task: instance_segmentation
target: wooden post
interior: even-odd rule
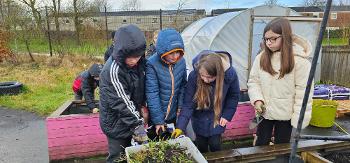
[[[53,54],[52,53],[52,46],[51,42],[50,29],[48,12],[47,6],[45,6],[46,15],[47,25],[47,30],[49,45],[50,56],[51,58]]]

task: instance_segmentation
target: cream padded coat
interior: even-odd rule
[[[294,70],[282,78],[278,79],[279,74],[273,76],[264,71],[260,67],[260,61],[261,53],[256,57],[251,70],[248,82],[248,91],[251,103],[254,104],[258,100],[263,101],[266,107],[266,111],[263,116],[267,119],[272,120],[291,120],[291,125],[296,129],[298,121],[308,77],[311,66],[311,62],[308,60],[312,51],[312,48],[310,42],[298,36],[294,35],[293,38],[293,50],[295,62]],[[313,86],[312,87],[307,105],[302,128],[305,128],[309,123],[311,118],[313,87]],[[277,73],[280,68],[280,52],[275,52],[271,60],[273,68]]]

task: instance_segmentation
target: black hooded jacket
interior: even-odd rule
[[[100,78],[100,125],[103,132],[108,136],[115,139],[130,137],[133,133],[134,128],[138,125],[142,124],[142,119],[139,111],[141,106],[145,104],[145,99],[144,82],[145,78],[144,73],[145,61],[144,54],[146,46],[145,38],[143,32],[136,26],[132,25],[128,25],[118,29],[116,32],[116,36],[114,42],[114,47],[112,55],[107,61],[101,73]],[[137,65],[132,68],[127,67],[125,63],[125,59],[131,56],[142,56]]]
[[[93,64],[89,69],[89,70],[84,71],[81,73],[79,75],[74,81],[73,86],[73,91],[76,93],[83,95],[83,96],[88,107],[91,110],[96,107],[95,104],[94,100],[95,98],[94,94],[95,90],[99,85],[99,81],[94,79],[94,77],[98,77],[100,73],[103,66],[104,65],[97,64]]]

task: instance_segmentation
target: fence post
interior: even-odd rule
[[[160,19],[160,30],[162,30],[162,10],[161,8],[159,13]]]
[[[47,25],[47,30],[49,45],[50,57],[52,57],[52,46],[51,42],[50,29],[49,19],[47,6],[45,6],[46,15]]]
[[[107,14],[107,9],[105,4],[104,8],[105,16],[105,23],[106,37],[106,43],[107,49],[109,46],[109,41],[108,43],[109,38],[108,29]]]

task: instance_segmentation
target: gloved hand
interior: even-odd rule
[[[92,111],[92,113],[98,113],[99,111],[99,109],[97,108],[93,108]]]
[[[148,141],[148,138],[146,130],[143,124],[138,126],[137,126],[134,131],[133,137],[134,141],[139,142],[137,143],[142,144]]]
[[[176,138],[183,134],[183,131],[180,129],[176,128],[173,132],[171,136],[172,138]]]
[[[254,107],[257,113],[261,115],[262,114],[266,111],[266,108],[262,101],[256,101]]]

